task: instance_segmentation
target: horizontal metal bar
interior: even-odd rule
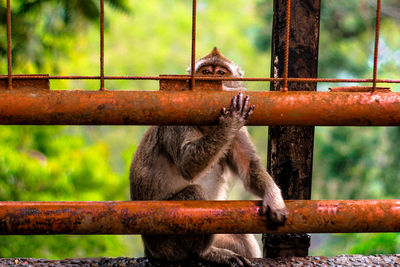
[[[52,124],[89,125],[177,125],[181,124],[198,125],[215,124],[222,107],[229,107],[232,96],[238,92],[226,91],[221,92],[215,91],[155,91],[151,92],[137,91],[90,91],[34,90],[30,91],[20,90],[0,90],[0,124],[27,124],[48,125]],[[247,124],[252,125],[322,125],[396,126],[400,125],[400,93],[386,92],[364,93],[348,92],[271,92],[247,91],[251,104],[255,104],[255,110]]]
[[[286,202],[288,213],[286,225],[273,231],[267,228],[267,218],[259,214],[261,201],[158,201],[94,202],[0,202],[0,234],[138,234],[142,233],[153,234],[219,233],[312,233],[377,232],[400,232],[400,200],[294,200]]]
[[[91,76],[71,75],[67,76],[63,75],[47,75],[49,76],[30,74],[16,74],[11,76],[14,79],[45,79],[78,80],[89,80],[94,79],[99,80],[102,78],[99,76]],[[372,83],[374,79],[348,79],[326,78],[290,78],[289,76],[288,81],[291,82],[313,82],[336,83]],[[188,75],[171,75],[171,77],[159,76],[105,76],[104,79],[113,80],[160,80],[164,79],[171,80],[190,80],[192,76]],[[285,78],[277,78],[255,77],[225,77],[195,76],[195,80],[212,80],[235,81],[272,82],[283,81]],[[400,79],[377,79],[376,82],[379,83],[400,83]],[[0,75],[0,79],[6,79],[9,77],[6,75]]]

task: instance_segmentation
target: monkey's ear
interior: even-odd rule
[[[189,66],[186,70],[188,74],[191,74],[191,66]]]

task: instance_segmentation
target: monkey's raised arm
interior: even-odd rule
[[[241,92],[237,96],[233,96],[230,108],[227,110],[223,107],[219,120],[218,126],[208,131],[203,135],[197,127],[184,126],[182,127],[167,126],[164,137],[164,146],[166,150],[172,158],[179,171],[185,179],[192,180],[199,174],[220,159],[227,151],[232,143],[233,138],[235,137],[239,130],[245,123],[247,119],[253,111],[254,107],[247,108],[248,104],[248,96],[244,100]]]
[[[199,174],[220,158],[223,153],[227,150],[228,145],[226,144],[226,140],[231,139],[232,133],[225,127],[217,127],[215,130],[204,135],[196,127],[186,126],[177,127],[173,126],[166,126],[167,128],[168,136],[165,136],[165,140],[164,145],[166,150],[173,160],[176,166],[184,179],[193,180]],[[172,143],[171,140],[175,140]]]

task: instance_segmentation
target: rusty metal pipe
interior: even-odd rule
[[[218,91],[155,91],[151,92],[137,91],[92,91],[34,90],[30,91],[20,90],[0,90],[0,124],[47,125],[55,124],[62,125],[168,125],[190,124],[198,125],[215,124],[222,106],[229,107],[232,96],[238,92]],[[255,105],[255,110],[249,121],[248,125],[309,125],[400,126],[400,93],[386,92],[377,92],[373,94],[366,92],[360,93],[350,92],[262,92],[249,91],[245,93],[250,95],[250,102]]]
[[[261,201],[184,201],[98,202],[0,202],[0,234],[6,235],[17,234],[138,234],[142,233],[153,234],[217,233],[303,233],[307,232],[318,233],[373,232],[400,232],[400,200],[293,200],[286,201],[288,212],[286,225],[274,231],[268,230],[266,217],[259,215]]]

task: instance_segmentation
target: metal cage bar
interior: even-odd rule
[[[378,55],[379,45],[380,25],[381,5],[381,0],[377,0],[376,19],[375,41],[374,50],[374,56],[373,75],[373,90],[375,93],[376,89],[376,85],[378,64]]]
[[[228,107],[232,97],[238,92],[219,91],[97,91],[33,90],[29,94],[22,90],[0,90],[0,124],[31,124],[46,125],[55,124],[78,125],[201,125],[216,124],[218,115],[222,107]],[[256,108],[249,121],[248,125],[309,125],[332,126],[336,125],[359,126],[400,126],[400,93],[386,92],[377,92],[373,95],[369,92],[360,93],[350,92],[307,92],[303,91],[271,92],[249,91],[250,101]]]
[[[8,72],[8,89],[11,90],[12,88],[12,48],[11,29],[11,11],[10,0],[7,0],[7,52]]]
[[[0,234],[6,235],[15,234],[172,234],[205,233],[299,233],[310,232],[314,233],[379,232],[400,232],[400,200],[293,200],[286,202],[288,213],[286,225],[273,231],[267,227],[269,223],[265,216],[260,215],[261,201],[132,201],[120,202],[116,201],[106,202],[0,202]]]
[[[12,75],[13,79],[38,79],[61,80],[89,80],[100,79],[102,76],[87,76],[69,75],[51,75],[31,74],[27,75],[21,74]],[[287,78],[288,82],[293,82],[308,83],[312,82],[319,83],[372,83],[374,80],[369,78],[365,79],[355,79],[347,78],[349,79],[337,78]],[[186,80],[190,81],[191,77],[190,75],[174,75],[170,77],[166,76],[127,76],[104,76],[104,80]],[[219,80],[224,81],[238,81],[261,82],[279,82],[284,81],[284,78],[280,78],[250,77],[210,77],[200,76],[195,78],[196,80],[211,81]],[[376,79],[376,83],[400,83],[400,79]],[[8,79],[8,75],[0,75],[0,79]]]
[[[100,90],[103,91],[105,90],[104,71],[104,0],[100,0],[100,82]]]
[[[191,75],[190,83],[192,90],[195,88],[195,65],[196,45],[196,27],[197,7],[197,1],[195,0],[193,0],[192,5],[192,30],[191,49],[191,71],[190,75]]]

